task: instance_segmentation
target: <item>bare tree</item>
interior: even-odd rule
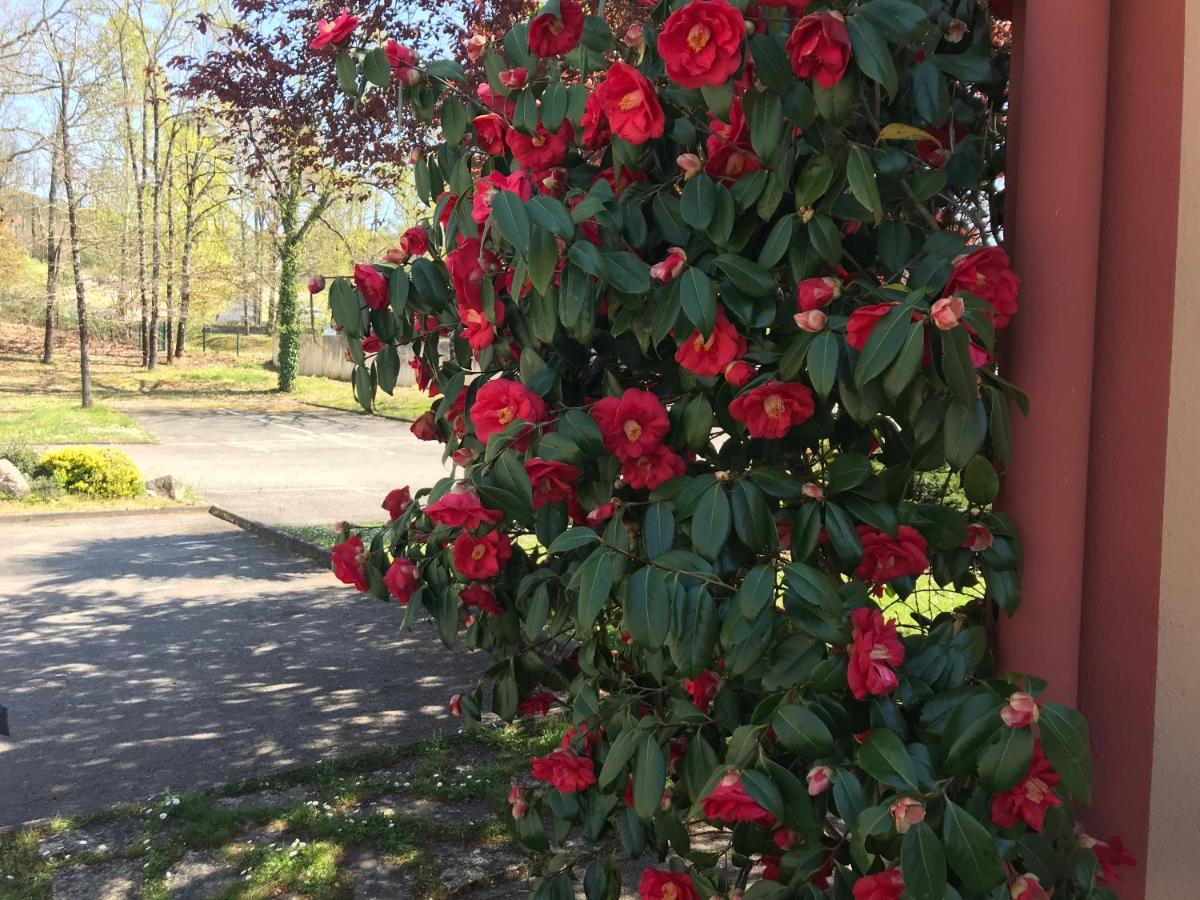
[[[42,360],[43,364],[51,363],[53,355],[55,321],[57,316],[57,291],[58,271],[62,240],[57,228],[57,198],[61,139],[56,133],[62,129],[60,124],[56,119],[55,136],[51,143],[52,148],[47,197],[46,258],[47,271],[46,282],[46,303],[44,327],[44,339]]]
[[[73,164],[70,121],[71,96],[76,76],[76,61],[73,55],[65,59],[60,55],[55,64],[59,79],[59,134],[61,149],[62,179],[67,202],[70,251],[76,298],[80,352],[81,404],[84,408],[92,407],[92,399],[87,308],[80,249],[79,211],[72,171]]]

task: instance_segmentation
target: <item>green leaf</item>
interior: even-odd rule
[[[761,565],[753,568],[744,576],[736,597],[738,608],[746,619],[753,620],[770,608],[774,597],[776,574],[771,566]]]
[[[868,457],[863,453],[842,452],[829,467],[825,491],[827,495],[833,495],[851,490],[864,482],[871,475],[871,465]]]
[[[763,267],[742,257],[731,254],[720,254],[715,258],[714,262],[732,282],[738,290],[755,297],[764,297],[773,294],[776,289],[776,283],[770,271]]]
[[[987,81],[991,74],[991,63],[987,57],[973,53],[961,53],[957,54],[934,54],[930,58],[939,69],[954,78],[962,81],[973,82]]]
[[[851,146],[847,162],[847,177],[851,192],[855,199],[873,214],[875,224],[882,222],[883,210],[874,168],[867,152],[859,146]]]
[[[555,273],[560,256],[555,236],[548,231],[541,228],[532,228],[530,238],[530,250],[527,257],[530,280],[538,294],[545,296]]]
[[[493,196],[491,207],[493,219],[505,239],[524,256],[528,256],[530,252],[530,221],[523,202],[515,193],[508,191],[499,191]]]
[[[339,85],[343,92],[352,96],[357,96],[358,92],[357,66],[353,57],[349,51],[341,50],[335,58],[335,70]]]
[[[771,724],[781,744],[789,750],[796,753],[809,760],[817,759],[832,752],[835,746],[832,735],[822,719],[805,707],[795,704],[787,704],[778,708],[772,718]]]
[[[728,498],[721,484],[716,482],[701,496],[692,519],[691,528],[693,547],[697,553],[709,560],[715,560],[720,553],[729,537],[731,525],[731,512]]]
[[[990,504],[997,496],[999,489],[999,479],[993,464],[983,456],[975,456],[965,467],[961,476],[963,490],[971,502],[980,505]]]
[[[782,140],[786,123],[779,94],[771,92],[748,92],[745,99],[746,114],[750,127],[751,146],[761,159],[767,160],[771,158]]]
[[[840,346],[836,335],[830,331],[823,331],[816,336],[809,346],[807,354],[807,371],[814,390],[823,399],[827,399],[837,378]]]
[[[899,397],[912,381],[919,371],[925,348],[925,331],[922,323],[911,323],[904,344],[885,374],[882,384],[886,395],[891,399]]]
[[[666,553],[672,548],[675,536],[675,517],[669,505],[663,502],[655,502],[648,507],[643,523],[642,535],[647,555],[652,559]]]
[[[381,48],[375,48],[364,55],[363,64],[364,73],[369,81],[379,87],[387,87],[390,82],[392,74],[391,66],[385,51]]]
[[[801,171],[797,181],[795,199],[798,206],[812,207],[825,193],[832,184],[835,173],[835,164],[829,156],[822,154],[816,154],[810,158]]]
[[[580,632],[586,634],[590,632],[597,617],[607,602],[612,590],[614,574],[609,552],[600,546],[583,563],[579,572],[578,615]]]
[[[632,728],[627,728],[621,732],[613,742],[598,775],[598,783],[601,789],[606,789],[616,782],[626,765],[637,751],[639,732]]]
[[[662,647],[669,633],[670,623],[670,599],[663,570],[648,566],[636,571],[628,583],[626,602],[626,623],[633,640],[647,649],[656,650]]]
[[[933,61],[928,58],[913,67],[911,74],[914,102],[918,113],[923,120],[940,127],[945,121],[949,113],[950,103],[949,91],[942,75]]]
[[[978,400],[969,407],[965,407],[957,403],[951,403],[947,409],[944,426],[944,450],[946,461],[956,470],[965,467],[980,449],[987,432],[987,415],[982,403]]]
[[[706,229],[712,220],[717,208],[717,185],[708,175],[702,172],[686,182],[680,200],[680,211],[689,225],[697,229]]]
[[[886,834],[891,830],[892,820],[888,806],[882,805],[865,808],[859,812],[852,829],[850,848],[851,859],[860,870],[866,871],[871,868],[875,857],[866,850],[866,842],[869,837]]]
[[[568,552],[598,542],[600,538],[593,529],[585,526],[575,526],[561,533],[550,545],[547,550],[550,554]]]
[[[1086,804],[1091,801],[1092,769],[1087,721],[1079,712],[1059,704],[1046,704],[1041,707],[1038,729],[1046,755],[1061,779],[1063,787],[1075,798]]]
[[[638,816],[646,821],[652,819],[659,808],[666,782],[667,768],[667,759],[658,743],[656,735],[651,731],[644,736],[638,748],[634,772],[634,809]]]
[[[978,763],[978,771],[983,784],[993,793],[1009,790],[1019,782],[1028,770],[1031,763],[1034,743],[1032,732],[1026,728],[1005,728],[999,730],[980,755]]]
[[[873,330],[867,343],[855,362],[854,377],[855,383],[861,386],[884,373],[903,347],[909,333],[912,309],[907,304],[899,304],[881,319]]]
[[[397,349],[394,345],[388,344],[376,356],[376,367],[377,377],[380,388],[391,396],[398,378],[400,368],[399,355]]]
[[[686,268],[679,280],[680,301],[684,313],[706,338],[710,335],[715,324],[717,310],[716,295],[712,280],[699,268],[694,266]]]
[[[996,844],[988,830],[960,806],[947,799],[942,835],[949,864],[968,890],[978,893],[985,893],[1004,879]]]
[[[941,334],[943,376],[960,404],[973,405],[977,396],[976,373],[971,358],[969,346],[969,337],[965,328],[957,327]]]
[[[619,291],[630,294],[642,294],[648,292],[650,285],[649,266],[635,255],[626,251],[605,253],[605,257],[608,273],[607,282]]]
[[[441,110],[441,126],[446,143],[453,147],[458,145],[466,131],[467,123],[467,113],[463,106],[458,100],[448,96],[443,102]]]
[[[820,258],[831,265],[838,265],[842,256],[842,249],[841,232],[832,219],[827,215],[818,212],[810,222],[808,228],[808,235],[814,249]]]
[[[672,659],[685,677],[693,677],[711,663],[711,652],[717,637],[719,626],[714,602],[706,590],[700,589],[676,595],[672,608],[672,632],[670,646]]]
[[[784,577],[788,588],[803,601],[830,614],[840,614],[842,607],[840,599],[830,579],[818,569],[803,563],[796,562],[788,565],[784,570]]]
[[[896,69],[889,48],[877,29],[868,20],[856,15],[848,18],[846,23],[850,36],[854,60],[864,75],[880,84],[891,98],[896,95],[898,80]]]
[[[786,54],[778,39],[768,34],[756,34],[750,38],[750,47],[757,77],[772,90],[780,94],[787,94],[794,82],[794,77]]]
[[[901,739],[893,732],[884,728],[875,728],[860,748],[858,755],[859,766],[879,782],[900,790],[917,791],[918,787],[915,765]]]
[[[947,884],[947,866],[945,852],[935,832],[923,821],[910,826],[903,839],[901,849],[901,867],[904,873],[904,885],[908,895],[913,900],[945,900]]]
[[[542,124],[548,131],[557,132],[568,110],[569,96],[567,89],[562,83],[556,81],[546,87],[541,96],[540,116]]]
[[[917,26],[927,22],[928,17],[922,6],[908,0],[870,0],[859,8],[858,15],[868,19],[893,43],[901,44],[911,39]]]
[[[778,219],[772,228],[763,244],[758,257],[758,264],[765,268],[770,269],[780,262],[786,254],[791,244],[796,217],[788,215]]]

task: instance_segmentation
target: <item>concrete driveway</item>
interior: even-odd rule
[[[280,553],[204,512],[79,518],[49,522],[0,521],[0,688],[0,702],[9,707],[11,738],[0,737],[0,826],[51,815],[87,812],[161,791],[206,785],[457,729],[457,721],[445,713],[448,697],[474,679],[483,661],[460,650],[446,651],[428,626],[400,634],[401,608],[362,597],[337,583],[329,573]]]
[[[441,461],[442,445],[416,440],[406,422],[342,412],[248,413],[234,410],[190,410],[130,411],[133,416],[161,442],[154,445],[121,445],[148,479],[169,473],[198,488],[209,501],[251,519],[271,524],[330,524],[336,521],[369,522],[387,518],[379,504],[390,489],[408,484],[414,488],[430,486],[450,471]]]

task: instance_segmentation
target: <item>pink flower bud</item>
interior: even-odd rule
[[[832,785],[833,770],[829,767],[825,766],[815,766],[808,771],[807,778],[807,788],[809,796],[816,796],[828,790]]]
[[[591,525],[597,525],[607,521],[613,516],[619,504],[619,500],[611,500],[602,504],[593,510],[587,513],[586,518],[587,522]]]
[[[1022,728],[1038,722],[1040,715],[1040,709],[1035,699],[1030,695],[1024,692],[1014,692],[1008,699],[1007,703],[1001,710],[1001,718],[1009,728]]]
[[[972,523],[968,525],[967,536],[962,546],[976,552],[982,552],[992,548],[994,541],[994,536],[986,526],[981,523]]]
[[[686,180],[691,178],[700,173],[703,168],[703,163],[697,155],[692,153],[684,153],[677,156],[677,164],[684,174]]]
[[[652,266],[650,271],[651,277],[662,283],[670,282],[681,273],[687,262],[686,252],[680,247],[671,247],[663,261]]]
[[[1016,878],[1010,885],[1010,895],[1013,900],[1050,900],[1050,894],[1042,887],[1038,878],[1031,874],[1025,874]]]
[[[797,285],[797,311],[804,312],[820,309],[826,306],[841,295],[842,283],[839,279],[829,276],[809,278],[802,281]]]
[[[822,486],[814,482],[808,482],[803,485],[801,489],[804,496],[817,501],[824,501],[824,494]]]
[[[407,262],[409,258],[409,253],[399,248],[394,247],[388,249],[384,255],[384,261],[393,264],[402,264]]]
[[[476,457],[476,451],[469,448],[460,448],[451,455],[456,465],[465,466],[471,462]]]
[[[644,47],[645,43],[644,34],[644,27],[640,24],[629,25],[623,38],[623,41],[628,48],[639,50]]]
[[[451,714],[457,717],[461,717],[462,713],[461,705],[462,693],[454,693],[450,699],[449,704],[449,710]]]
[[[528,804],[522,791],[516,783],[512,783],[507,799],[512,809],[512,814],[514,819],[518,819],[524,816],[528,809]]]
[[[488,43],[488,38],[484,35],[476,33],[469,36],[465,41],[465,45],[468,57],[473,62],[478,61],[483,55]]]
[[[310,278],[307,283],[307,289],[312,294],[317,294],[324,290],[325,286],[325,281],[323,277],[319,275],[317,275]]]
[[[956,295],[951,297],[941,298],[933,303],[930,313],[930,318],[939,330],[948,331],[957,327],[965,312],[965,305],[963,299]]]
[[[801,330],[811,333],[819,333],[825,329],[827,322],[827,316],[822,310],[814,309],[806,312],[802,312],[795,314],[794,321]]]
[[[900,835],[906,833],[912,825],[922,822],[925,818],[926,811],[923,803],[917,799],[906,797],[902,797],[891,804],[890,811],[897,831]]]
[[[527,80],[528,74],[525,68],[519,67],[505,70],[499,73],[499,79],[502,85],[511,90],[515,90],[523,87]]]

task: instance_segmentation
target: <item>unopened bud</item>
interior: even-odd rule
[[[677,156],[677,164],[684,174],[686,180],[698,175],[703,170],[703,164],[699,157],[695,154],[689,153],[684,153]]]
[[[811,207],[805,206],[800,206],[797,210],[797,214],[801,220],[803,222],[807,224],[813,219],[815,212]]]
[[[644,30],[642,24],[633,24],[627,29],[623,39],[624,44],[632,49],[640,50],[645,45]]]
[[[802,486],[802,494],[812,500],[820,501],[824,501],[824,494],[822,486],[814,482],[809,482]]]
[[[319,293],[325,289],[325,280],[321,275],[317,275],[310,278],[307,283],[307,289],[311,294],[315,294]]]
[[[949,43],[960,43],[968,31],[968,27],[966,23],[956,18],[951,20],[946,29],[946,38]]]
[[[827,322],[827,315],[821,310],[817,309],[795,314],[794,320],[799,328],[804,331],[810,333],[819,333],[825,329]]]
[[[756,28],[755,24],[751,20],[747,19],[744,22],[744,28],[746,36],[751,36],[755,34]]]
[[[934,302],[931,308],[930,317],[936,327],[943,331],[949,331],[957,327],[965,312],[965,305],[962,297],[956,295],[942,298]]]

